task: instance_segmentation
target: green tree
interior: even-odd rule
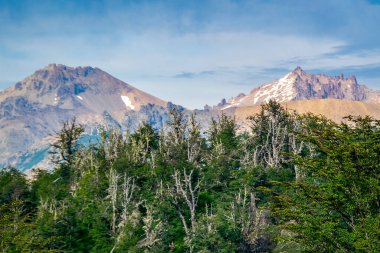
[[[287,191],[276,198],[274,212],[282,218],[282,226],[284,230],[292,232],[285,239],[299,243],[306,251],[331,252],[379,252],[380,248],[380,225],[379,207],[380,185],[380,121],[374,120],[368,117],[349,118],[349,123],[336,124],[322,119],[313,121],[313,127],[307,129],[307,134],[302,138],[313,146],[313,154],[306,156],[298,156],[295,162],[299,165],[304,176],[302,180],[289,183]]]
[[[52,145],[52,149],[50,152],[53,156],[52,155],[53,162],[59,166],[57,170],[60,178],[56,180],[60,180],[68,184],[73,180],[73,165],[76,154],[80,147],[78,140],[84,131],[84,126],[76,124],[76,119],[75,117],[70,121],[63,122],[63,126],[59,133],[57,133],[56,137],[56,141]]]
[[[237,128],[236,124],[235,119],[230,117],[223,113],[216,119],[218,120],[212,119],[211,124],[208,134],[209,134],[209,140],[212,149],[217,147],[218,145],[222,145],[224,149],[228,152],[233,150],[237,148],[238,141],[237,134]]]
[[[237,133],[237,126],[234,118],[232,118],[222,113],[217,119],[212,119],[210,128],[207,133],[208,135],[207,141],[209,148],[203,159],[207,161],[207,170],[204,171],[205,177],[205,187],[210,190],[214,191],[223,191],[223,188],[231,181],[233,172],[240,167],[240,161],[239,157],[240,153],[240,139]]]
[[[14,168],[4,169],[0,170],[0,204],[9,203],[14,200],[28,200],[30,197],[30,193],[28,184],[23,173],[18,170]]]
[[[0,248],[1,252],[10,252],[8,253],[17,252],[58,252],[57,250],[53,250],[50,246],[54,241],[54,237],[45,238],[40,235],[36,229],[36,225],[32,221],[30,213],[25,213],[24,204],[21,200],[15,200],[6,204],[0,205]]]

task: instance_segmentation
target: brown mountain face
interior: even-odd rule
[[[216,108],[223,110],[232,107],[242,107],[258,105],[265,103],[272,99],[278,102],[284,102],[301,100],[324,99],[341,99],[355,101],[360,101],[374,103],[380,102],[380,92],[372,90],[363,85],[358,84],[357,79],[353,76],[346,78],[343,75],[334,77],[323,75],[306,74],[299,66],[295,70],[289,73],[282,78],[274,82],[262,85],[252,90],[249,95],[240,94],[239,96],[230,99],[224,103],[219,104]]]
[[[36,148],[44,147],[48,143],[47,138],[61,128],[62,122],[70,119],[75,116],[80,123],[90,126],[101,124],[107,125],[112,124],[127,128],[134,124],[138,124],[142,120],[147,120],[154,124],[162,124],[164,114],[168,103],[142,91],[113,77],[107,73],[97,68],[87,67],[81,67],[73,68],[62,65],[51,64],[19,82],[9,89],[0,92],[0,154],[0,165],[17,165],[20,161],[21,154]]]
[[[380,103],[367,103],[360,101],[355,101],[335,99],[315,99],[313,100],[304,100],[284,102],[281,103],[283,107],[291,111],[295,111],[300,114],[311,113],[318,115],[322,115],[336,122],[342,122],[343,118],[349,115],[356,116],[361,116],[370,115],[376,119],[380,119]],[[242,123],[245,122],[243,125],[247,125],[246,118],[254,114],[259,113],[261,109],[261,105],[253,105],[255,106],[238,107],[227,109],[228,113],[236,117],[237,121]]]

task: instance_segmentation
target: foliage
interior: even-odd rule
[[[54,237],[46,238],[39,234],[36,228],[36,225],[31,222],[31,217],[30,213],[24,213],[24,203],[20,200],[15,200],[0,206],[0,249],[4,252],[59,252],[50,248],[50,244],[54,241]]]
[[[360,117],[356,118],[350,117],[348,123],[337,124],[330,122],[324,122],[319,126],[307,129],[311,132],[303,137],[308,142],[313,144],[315,154],[311,156],[299,156],[295,162],[301,167],[304,178],[296,182],[289,182],[287,191],[277,198],[276,211],[283,219],[281,224],[284,229],[292,232],[294,236],[289,239],[301,242],[307,251],[331,252],[378,252],[380,246],[379,241],[379,230],[380,218],[379,214],[380,150],[380,122],[367,117]]]
[[[34,172],[34,179],[29,181],[15,169],[0,170],[0,245],[3,252],[133,252],[352,252],[379,252],[379,202],[380,122],[369,118],[349,118],[347,123],[336,124],[320,116],[302,115],[287,111],[274,101],[262,106],[261,112],[250,117],[251,127],[248,132],[239,132],[235,120],[223,114],[211,121],[210,127],[204,134],[194,115],[189,115],[175,108],[170,111],[172,118],[164,131],[158,131],[143,121],[135,132],[100,129],[100,142],[86,146],[79,145],[78,141],[84,127],[75,124],[75,119],[65,123],[54,144],[57,161],[55,168],[50,171],[39,170]]]
[[[69,166],[71,166],[75,156],[76,151],[79,149],[78,142],[79,138],[84,131],[83,126],[76,124],[76,119],[75,117],[70,121],[65,121],[61,130],[56,137],[57,138],[56,142],[52,144],[53,150],[51,153],[56,155],[59,157],[54,157],[55,159],[54,161],[59,164],[63,164]]]
[[[10,202],[13,200],[25,200],[29,199],[30,195],[27,182],[25,178],[22,173],[18,170],[14,168],[9,168],[0,170],[0,204],[5,204]]]

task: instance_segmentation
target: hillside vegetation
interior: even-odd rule
[[[36,171],[33,180],[29,181],[18,170],[10,168],[0,171],[0,247],[3,252],[379,252],[380,202],[380,121],[367,117],[348,117],[346,123],[339,124],[322,117],[309,114],[302,115],[288,112],[278,103],[271,101],[249,118],[251,126],[249,132],[239,133],[234,119],[223,115],[212,121],[207,132],[203,133],[193,117],[188,118],[173,108],[167,131],[157,131],[145,122],[134,132],[121,133],[117,130],[100,129],[100,143],[83,146],[77,142],[84,129],[73,120],[65,123],[52,147],[52,154],[56,167],[51,171]]]

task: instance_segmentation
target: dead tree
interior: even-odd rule
[[[121,221],[119,225],[119,227],[124,226],[128,219],[129,210],[133,199],[133,194],[135,190],[135,184],[134,179],[131,178],[126,176],[126,174],[124,174],[124,179],[122,197],[122,205],[121,203],[122,208]]]
[[[120,130],[114,129],[102,129],[101,134],[100,132],[101,140],[101,144],[106,160],[112,163],[119,155],[122,148],[124,144],[123,136]]]
[[[284,156],[283,154],[284,150],[287,146],[287,137],[289,130],[290,117],[288,112],[281,107],[281,105],[271,100],[267,105],[263,105],[260,113],[249,118],[252,123],[251,129],[252,129],[252,148],[254,162],[252,163],[255,165],[261,164],[265,167],[278,167],[284,160]]]
[[[235,195],[235,199],[231,202],[229,211],[227,211],[226,217],[228,221],[234,228],[239,230],[244,239],[246,245],[247,245],[251,248],[255,248],[259,243],[261,236],[263,238],[262,227],[265,223],[265,211],[257,208],[256,204],[256,200],[255,193],[247,189],[245,186],[244,189],[240,189],[238,193]]]
[[[109,181],[108,194],[107,198],[109,198],[111,202],[112,213],[111,222],[111,230],[114,235],[116,232],[117,206],[118,186],[118,184],[119,176],[118,176],[116,171],[112,169],[111,168],[109,175]]]
[[[76,152],[78,151],[79,147],[78,141],[84,131],[84,127],[76,122],[75,116],[71,121],[65,121],[62,128],[59,133],[56,134],[56,142],[52,144],[52,149],[49,153],[53,155],[53,162],[57,164],[61,164],[71,166],[74,160]]]
[[[185,168],[182,175],[176,170],[172,176],[174,180],[174,184],[173,188],[169,192],[173,202],[177,210],[179,216],[183,225],[186,234],[190,239],[195,232],[196,228],[196,209],[198,201],[198,196],[200,188],[200,183],[199,179],[195,181],[193,178],[193,169],[187,174],[186,169]],[[180,207],[183,202],[187,205],[187,210],[190,214],[190,225],[185,217],[185,211]]]
[[[305,148],[304,141],[299,138],[300,133],[301,135],[302,129],[302,120],[300,116],[294,115],[295,120],[293,120],[292,125],[292,132],[289,133],[289,144],[291,153],[295,155],[300,155],[301,153],[304,149]],[[301,173],[299,168],[297,164],[294,164],[294,169],[296,181],[299,181],[301,177]]]
[[[285,141],[287,133],[287,125],[283,126],[279,121],[277,117],[271,116],[268,122],[268,130],[267,137],[266,141],[263,146],[263,156],[266,164],[270,167],[275,167],[279,166],[282,161],[282,155],[283,149],[286,143]]]
[[[201,152],[201,144],[202,146],[201,140],[200,125],[196,122],[194,113],[192,114],[190,118],[188,129],[187,148],[187,160],[192,163],[197,162],[199,161]]]
[[[107,196],[111,201],[112,210],[111,227],[112,232],[116,239],[113,247],[110,252],[113,253],[117,246],[123,239],[125,235],[124,229],[127,223],[131,222],[132,216],[133,211],[136,211],[141,202],[135,202],[133,198],[134,197],[135,185],[134,179],[128,177],[124,173],[124,180],[122,186],[120,187],[121,191],[119,195],[119,188],[118,183],[120,176],[111,168],[109,178],[109,186],[108,191],[109,195]],[[121,212],[118,212],[118,207],[121,207]],[[119,205],[118,202],[122,202]]]
[[[145,205],[146,212],[146,216],[143,219],[144,226],[143,224],[144,235],[142,240],[140,240],[138,244],[139,248],[146,249],[144,252],[148,252],[147,251],[152,249],[152,247],[161,241],[160,237],[163,231],[163,222],[158,219],[154,218],[154,212],[153,207],[149,206],[150,205]]]

